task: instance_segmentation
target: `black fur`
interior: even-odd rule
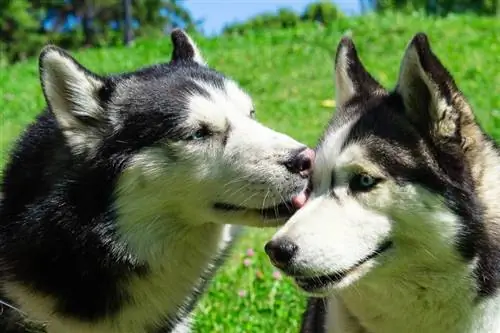
[[[326,320],[325,316],[327,311],[327,300],[323,298],[314,298],[310,297],[307,302],[306,309],[302,317],[302,322],[300,330],[300,333],[326,333],[326,328],[325,326]]]
[[[118,285],[132,276],[148,275],[148,265],[137,260],[124,244],[118,244],[114,228],[115,212],[113,208],[115,181],[133,153],[144,147],[153,145],[164,140],[179,140],[190,134],[193,129],[181,127],[187,104],[183,94],[194,92],[203,95],[209,94],[193,81],[201,81],[216,87],[223,87],[223,75],[193,62],[184,61],[153,66],[135,72],[99,78],[105,83],[98,93],[100,105],[107,110],[118,110],[121,123],[105,132],[92,160],[71,152],[50,108],[44,111],[25,132],[15,146],[6,167],[1,187],[4,195],[0,212],[0,255],[2,259],[0,270],[2,281],[14,280],[50,296],[56,300],[55,312],[66,317],[92,322],[117,313],[125,303],[133,301]],[[24,333],[23,329],[14,332],[12,327],[20,327],[18,322],[12,323],[5,314],[0,319],[0,327],[5,332]],[[126,104],[115,95],[117,85],[129,88]],[[181,313],[189,313],[195,305],[196,296]],[[170,327],[175,318],[167,318],[165,326]],[[199,287],[205,287],[202,276]],[[214,272],[206,272],[208,277]],[[116,248],[122,249],[118,254]]]
[[[478,191],[472,175],[472,166],[468,164],[463,145],[464,139],[461,132],[463,124],[470,126],[474,119],[467,114],[456,117],[455,132],[445,137],[437,137],[431,129],[433,125],[433,115],[429,113],[431,96],[423,80],[416,76],[411,83],[411,94],[403,96],[397,86],[393,92],[388,92],[379,86],[361,64],[352,41],[344,38],[340,42],[336,58],[337,67],[340,50],[347,49],[347,72],[355,89],[352,98],[338,108],[317,146],[322,145],[326,137],[348,121],[355,121],[343,145],[342,149],[354,142],[366,148],[368,158],[380,165],[387,175],[403,184],[409,182],[419,184],[428,190],[441,196],[448,207],[460,220],[461,231],[457,240],[456,246],[465,263],[478,257],[479,263],[475,272],[478,302],[497,293],[500,285],[500,248],[488,236],[485,226],[485,210],[477,195]],[[415,52],[424,74],[436,86],[440,96],[449,105],[455,108],[455,112],[464,112],[455,99],[463,97],[452,77],[432,51],[426,35],[419,33],[411,40],[410,46]],[[310,298],[303,320],[303,327],[315,327],[324,323],[325,309],[317,308],[323,300]],[[474,124],[481,133],[481,139],[488,143],[493,141],[478,125]],[[405,152],[405,159],[398,158],[397,152]],[[408,110],[409,105],[415,109]],[[303,328],[303,332],[310,332]]]
[[[335,57],[335,66],[345,66],[345,69],[349,72],[350,79],[359,95],[363,95],[365,96],[371,94],[376,90],[383,89],[380,85],[365,68],[361,61],[359,61],[358,53],[352,40],[347,37],[341,38]],[[340,62],[349,58],[349,61],[345,64],[340,64]],[[345,59],[341,57],[341,52],[345,52]]]
[[[174,29],[171,34],[171,39],[174,46],[172,54],[172,61],[189,61],[194,60],[196,55],[196,51],[194,47],[190,41],[188,36],[182,30],[178,29]]]
[[[232,248],[232,243],[231,246],[227,247],[219,257],[213,262],[211,267],[200,277],[199,283],[195,290],[187,302],[184,304],[175,317],[168,317],[164,319],[164,324],[159,327],[152,327],[150,330],[151,333],[168,333],[172,331],[175,327],[176,323],[180,322],[190,314],[191,314],[200,298],[202,297],[204,291],[208,286],[209,281],[210,281],[215,273],[217,268],[221,266],[227,258]],[[233,236],[237,237],[241,234],[241,229],[237,228]]]
[[[482,243],[487,241],[480,237],[486,237],[483,224],[483,209],[476,196],[476,190],[469,167],[465,163],[464,155],[460,153],[460,139],[449,143],[444,147],[434,145],[433,141],[410,123],[401,111],[404,107],[396,92],[386,96],[376,97],[364,104],[362,108],[364,112],[353,126],[349,136],[344,143],[344,148],[354,141],[359,142],[365,146],[371,160],[382,166],[389,176],[402,183],[409,182],[419,184],[434,193],[441,195],[450,209],[456,214],[461,217],[463,230],[457,246],[465,260],[471,260],[477,255]],[[411,163],[406,163],[394,156],[393,143],[403,150],[409,153],[412,159]],[[422,141],[426,142],[425,150],[422,145]]]

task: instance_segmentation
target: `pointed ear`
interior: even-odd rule
[[[172,61],[193,61],[201,65],[206,66],[206,63],[201,54],[198,48],[188,34],[181,29],[177,28],[171,32],[171,39],[173,44]]]
[[[107,122],[107,116],[102,106],[101,96],[106,87],[104,79],[86,69],[63,50],[54,46],[47,46],[42,50],[39,60],[41,82],[46,101],[51,111],[55,116],[60,127],[71,145],[83,147],[92,144],[99,136]]]
[[[400,94],[403,100],[407,116],[420,130],[429,135],[436,141],[460,140],[464,146],[475,140],[479,132],[471,108],[457,87],[452,77],[432,51],[427,37],[423,32],[415,35],[407,47],[401,66],[396,92]]]
[[[385,89],[368,73],[359,58],[353,41],[348,37],[343,37],[338,46],[335,58],[335,71],[336,93],[336,100],[338,105],[343,105],[355,97],[364,97],[378,93],[386,93]]]

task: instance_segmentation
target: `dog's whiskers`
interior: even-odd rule
[[[276,203],[276,202],[273,198],[273,208],[276,220],[277,219],[279,218],[279,213]]]
[[[26,317],[27,315],[26,313],[10,304],[4,301],[0,300],[0,306],[4,306],[19,313],[20,314]]]
[[[227,188],[224,190],[222,194],[225,196],[228,195],[228,196],[232,196],[240,191],[241,191],[248,188],[250,185],[246,183],[244,183],[244,184],[235,188]]]
[[[245,181],[247,180],[247,176],[241,176],[239,177],[238,177],[227,182],[222,186],[225,187],[226,187],[232,184],[240,182]]]
[[[249,188],[250,186],[250,184],[244,184],[244,185],[237,188],[233,191],[228,193],[228,191],[223,192],[229,197],[231,197],[235,196],[245,190]]]
[[[245,206],[243,205],[252,199],[256,196],[258,195],[258,193],[254,193],[248,197],[240,202],[238,205],[239,206]]]
[[[266,191],[266,193],[262,202],[261,211],[264,211],[266,206],[265,203],[270,192],[270,187],[268,187]]]
[[[294,208],[289,206],[289,202],[287,202],[281,193],[279,193],[281,200],[280,204],[283,203],[287,209],[287,210],[292,211],[293,209],[291,208]]]
[[[0,300],[0,307],[2,307],[4,306],[18,313],[23,317],[27,319],[28,317],[27,313],[24,312],[18,308],[2,300]],[[46,322],[42,321],[32,320],[28,320],[31,322],[35,324],[43,325],[47,324]],[[0,314],[0,315],[3,314],[3,307],[0,313]]]

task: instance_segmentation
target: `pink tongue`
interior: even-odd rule
[[[303,191],[297,195],[293,197],[292,197],[291,201],[295,208],[299,209],[303,207],[308,199],[306,194],[305,191]]]

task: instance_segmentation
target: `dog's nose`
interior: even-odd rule
[[[280,239],[276,240],[272,240],[266,243],[265,247],[265,251],[274,265],[279,268],[282,268],[288,265],[294,256],[297,251],[298,246],[293,243],[287,239]]]
[[[315,156],[315,151],[309,148],[304,148],[299,151],[290,159],[284,163],[288,170],[293,173],[299,174],[305,178],[309,176],[312,169]]]

